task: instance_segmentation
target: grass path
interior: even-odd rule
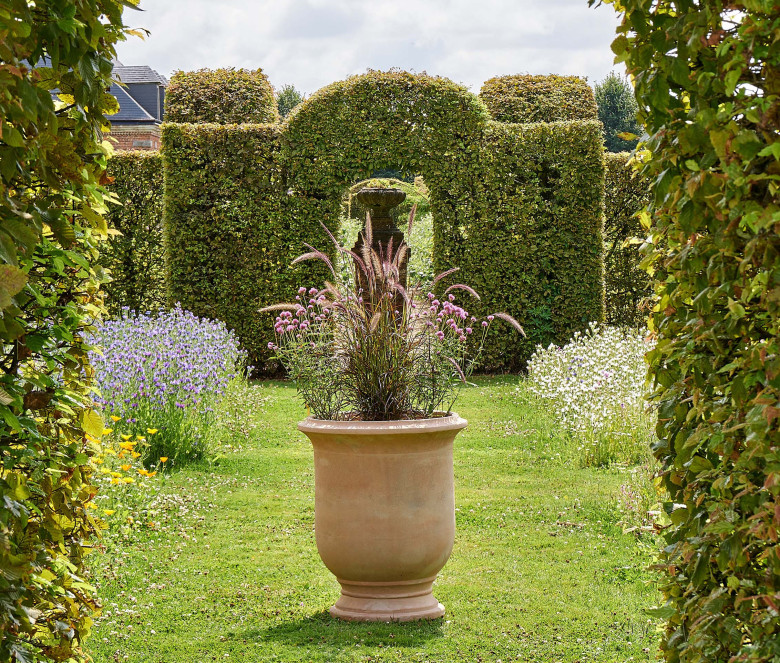
[[[448,608],[445,618],[421,624],[346,624],[331,619],[326,612],[338,596],[338,584],[318,559],[314,538],[312,448],[295,427],[303,412],[291,385],[265,382],[256,387],[272,397],[253,436],[244,441],[244,451],[230,455],[209,471],[186,470],[168,479],[158,503],[158,530],[142,530],[92,560],[105,610],[88,644],[96,662],[198,663],[202,661],[538,661],[542,662],[647,661],[654,659],[654,627],[642,612],[656,597],[648,582],[649,547],[622,533],[615,501],[624,476],[616,470],[578,469],[554,459],[560,440],[545,411],[520,410],[510,396],[519,378],[480,378],[478,386],[464,390],[457,409],[471,424],[457,439],[455,457],[457,532],[453,555],[436,582],[434,594]]]

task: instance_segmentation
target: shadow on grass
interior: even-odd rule
[[[331,617],[326,609],[304,618],[281,622],[267,628],[251,629],[236,634],[236,639],[263,642],[272,642],[292,647],[312,646],[341,649],[358,645],[370,647],[391,646],[396,647],[419,647],[429,640],[443,637],[443,619],[398,623],[370,622],[372,623],[348,622]]]

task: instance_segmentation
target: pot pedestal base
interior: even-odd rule
[[[391,583],[369,582],[358,582],[338,579],[342,589],[341,595],[336,603],[330,610],[331,616],[350,621],[398,621],[398,622],[440,618],[445,614],[445,608],[432,594],[432,584],[435,577],[424,579]]]

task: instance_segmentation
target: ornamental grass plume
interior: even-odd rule
[[[469,286],[462,284],[449,285],[440,297],[431,292],[424,293],[419,284],[407,289],[401,281],[402,266],[409,252],[405,241],[394,247],[392,239],[378,250],[372,249],[372,223],[368,214],[361,254],[342,247],[327,228],[323,226],[336,248],[336,254],[347,261],[349,277],[341,280],[328,254],[307,245],[310,250],[292,261],[319,260],[326,265],[333,278],[322,288],[299,288],[295,303],[268,306],[262,311],[280,311],[275,323],[276,341],[268,344],[296,383],[299,393],[315,418],[335,420],[354,419],[369,421],[382,421],[431,417],[440,412],[449,413],[461,386],[466,383],[481,353],[489,327],[496,317],[506,321],[523,334],[521,326],[508,315],[499,312],[479,321],[457,303],[455,293],[462,291],[479,300],[479,295]],[[458,270],[450,269],[434,277],[434,286]],[[416,214],[413,207],[409,217],[409,234]]]
[[[233,333],[221,322],[201,319],[178,306],[170,311],[153,315],[124,310],[121,318],[105,322],[97,328],[96,344],[100,349],[89,358],[95,369],[98,392],[96,399],[115,423],[114,427],[118,435],[141,436],[144,442],[137,447],[147,468],[157,465],[162,456],[170,459],[166,467],[200,460],[207,456],[209,433],[214,423],[214,410],[230,381],[241,378],[245,355]]]

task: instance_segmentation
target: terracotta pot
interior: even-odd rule
[[[432,595],[432,582],[451,554],[455,530],[453,462],[453,441],[458,432],[467,426],[467,421],[454,413],[449,416],[413,421],[372,422],[339,422],[308,418],[298,425],[313,443],[315,470],[315,531],[319,556],[341,584],[341,596],[330,611],[331,615],[347,620],[376,621],[431,619],[443,616],[445,609]]]

